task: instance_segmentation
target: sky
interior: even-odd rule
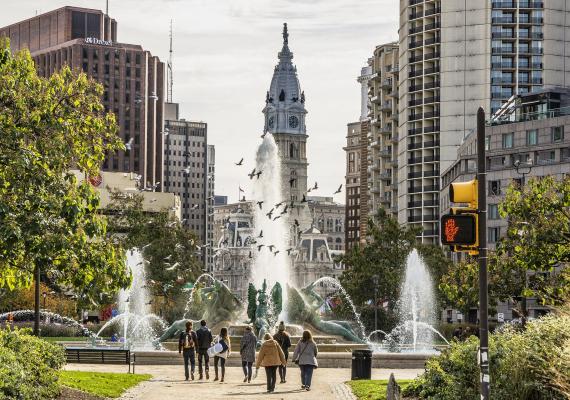
[[[290,35],[289,46],[294,55],[301,85],[306,95],[308,144],[307,149],[309,186],[317,180],[320,189],[310,194],[318,196],[331,196],[344,180],[347,123],[358,120],[360,113],[360,86],[355,80],[376,46],[397,39],[399,1],[395,0],[109,0],[109,14],[118,21],[118,42],[139,44],[166,63],[168,58],[170,21],[173,20],[174,46],[174,80],[173,101],[180,103],[181,118],[208,122],[209,143],[216,146],[216,195],[228,195],[231,202],[237,200],[239,185],[247,189],[249,179],[246,174],[253,168],[255,151],[261,140],[265,94],[269,88],[278,52],[282,46],[282,24],[287,21]],[[105,0],[1,0],[0,27],[66,5],[105,10]],[[334,199],[344,204],[344,191]],[[234,166],[242,157],[246,158],[243,167]]]

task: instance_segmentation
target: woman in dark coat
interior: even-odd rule
[[[253,364],[255,361],[257,339],[250,326],[248,326],[241,340],[240,349],[240,353],[242,360],[242,366],[244,374],[244,382],[250,382],[251,380],[253,368]]]

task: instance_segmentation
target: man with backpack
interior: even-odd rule
[[[205,368],[206,379],[209,379],[209,360],[208,349],[211,345],[213,340],[212,334],[210,330],[206,325],[206,320],[200,321],[201,327],[196,331],[197,341],[198,362],[199,372],[199,379],[202,380],[203,378],[203,369],[202,364],[204,359]]]
[[[179,341],[179,354],[182,353],[184,359],[185,379],[188,380],[189,378],[189,370],[188,365],[190,361],[191,367],[191,379],[194,380],[195,362],[195,351],[196,345],[198,341],[196,333],[192,329],[192,321],[187,321],[185,325],[186,326],[186,330],[180,334]]]

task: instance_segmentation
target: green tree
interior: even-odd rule
[[[143,248],[143,255],[146,261],[146,270],[149,290],[153,296],[162,298],[163,315],[170,320],[180,318],[185,305],[186,296],[182,295],[186,283],[195,281],[198,276],[202,273],[203,265],[196,255],[200,253],[198,239],[192,231],[186,228],[176,218],[169,216],[168,210],[157,212],[144,212],[142,204],[144,197],[140,194],[127,194],[116,191],[111,193],[112,201],[107,211],[114,216],[109,218],[109,226],[108,231],[112,238],[126,248]]]
[[[117,128],[113,115],[105,113],[101,103],[102,87],[90,80],[83,74],[75,75],[66,67],[47,79],[38,77],[29,52],[24,50],[12,56],[7,40],[2,40],[0,47],[0,287],[16,288],[29,286],[39,269],[50,281],[67,288],[73,288],[80,298],[93,303],[97,302],[101,294],[114,292],[130,283],[130,276],[125,269],[123,251],[106,239],[106,219],[98,214],[99,198],[87,182],[80,184],[70,171],[73,167],[88,175],[96,175],[106,153],[123,147],[116,134]]]
[[[362,313],[364,322],[368,328],[373,327],[374,311],[368,304],[374,297],[374,275],[378,276],[378,300],[388,301],[389,306],[387,311],[379,309],[379,316],[380,326],[388,329],[395,323],[394,310],[399,294],[402,280],[404,276],[406,261],[410,252],[416,247],[429,270],[436,285],[446,270],[449,263],[440,247],[418,244],[417,237],[421,228],[400,225],[396,219],[388,215],[385,210],[380,209],[374,219],[369,219],[367,240],[365,245],[355,247],[340,259],[348,267],[341,277],[341,283]],[[350,310],[343,306],[338,308],[338,313],[347,314]]]

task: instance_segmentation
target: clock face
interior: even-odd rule
[[[298,117],[294,116],[290,116],[289,119],[289,126],[292,128],[297,128],[299,124],[299,120]]]
[[[270,116],[268,120],[268,124],[269,128],[273,128],[274,126],[274,117],[272,116]]]

